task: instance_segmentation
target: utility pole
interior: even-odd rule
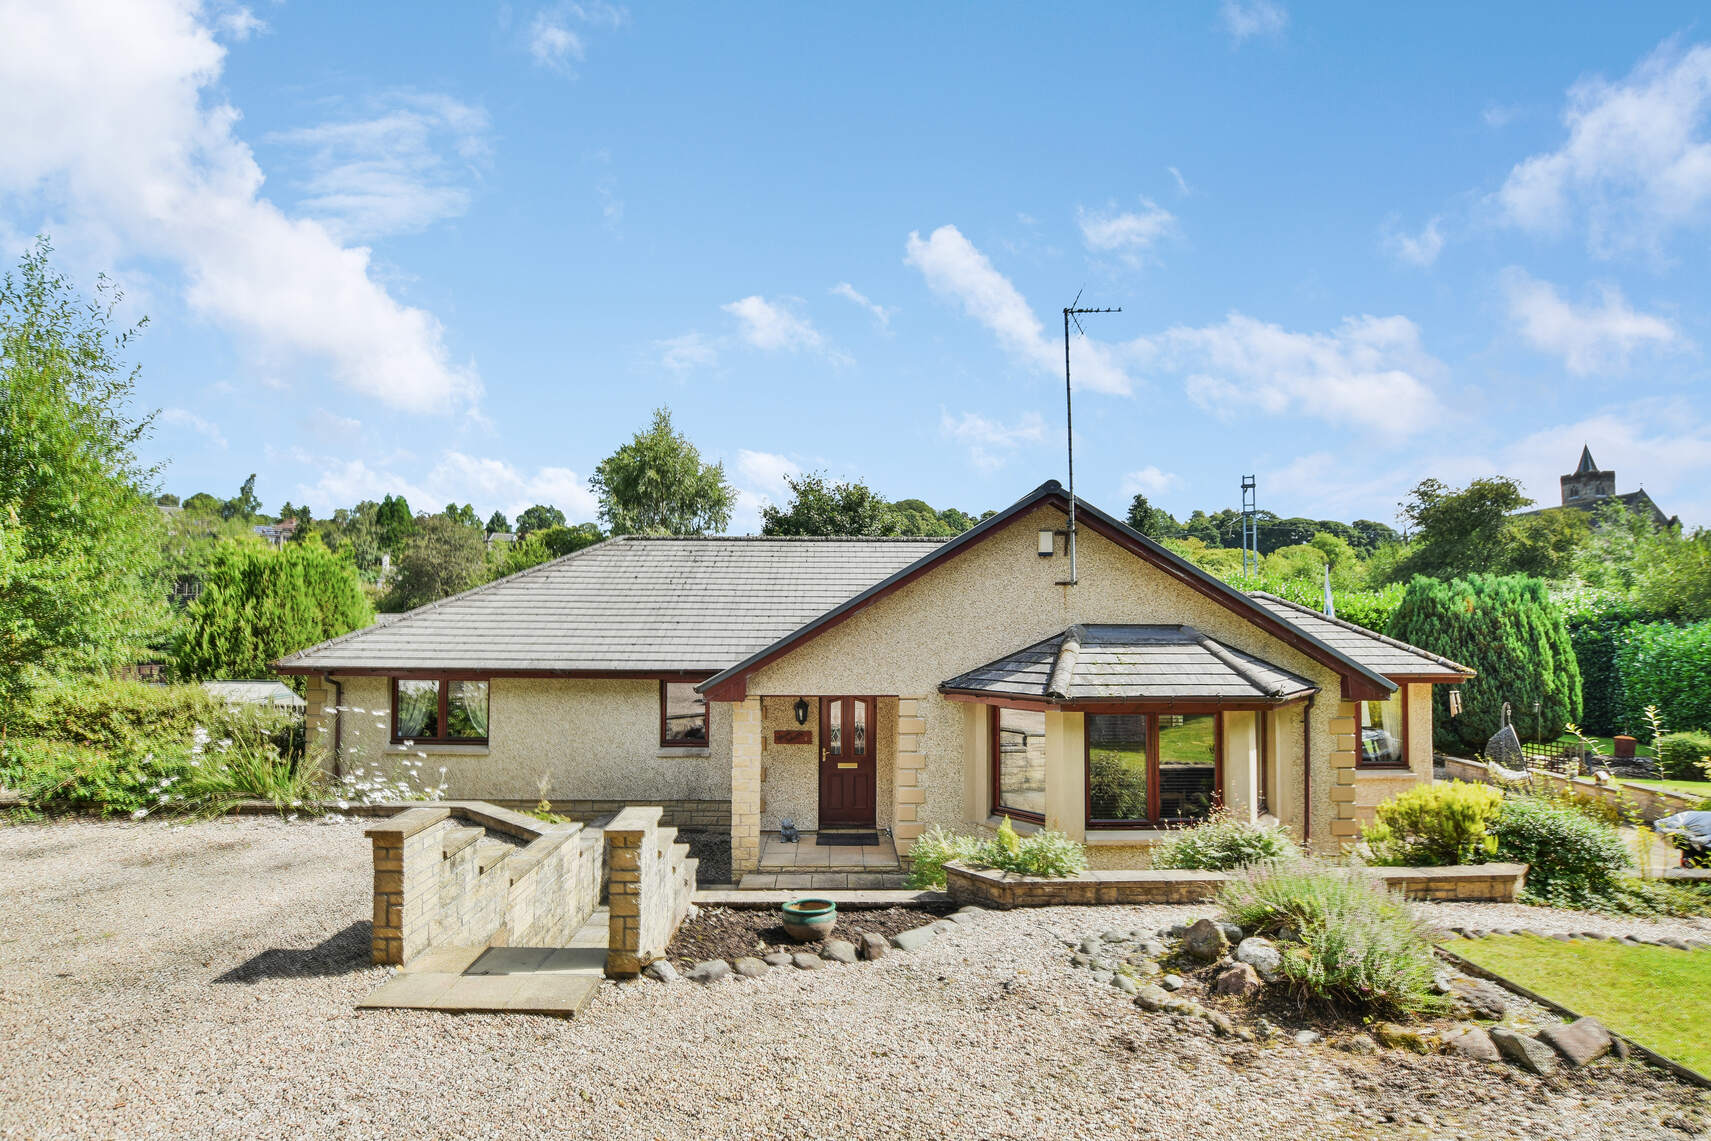
[[[1060,585],[1076,585],[1078,580],[1076,556],[1076,503],[1073,458],[1073,407],[1070,362],[1070,324],[1074,323],[1078,332],[1085,336],[1085,331],[1078,320],[1080,315],[1112,313],[1120,313],[1122,308],[1079,308],[1080,292],[1072,305],[1063,309],[1065,361],[1066,399],[1066,421],[1069,493],[1070,504],[1067,543],[1070,563],[1069,578]]]
[[[1242,479],[1242,573],[1245,578],[1257,573],[1260,565],[1260,555],[1258,550],[1257,527],[1256,481],[1254,475],[1244,475]],[[1252,569],[1250,572],[1250,547],[1252,552]]]

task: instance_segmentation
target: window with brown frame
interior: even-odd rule
[[[1358,768],[1408,768],[1407,748],[1406,703],[1407,685],[1401,685],[1386,701],[1361,701],[1360,744]]]
[[[992,814],[1043,823],[1045,806],[1045,712],[995,707],[990,712]]]
[[[1088,714],[1085,719],[1087,818],[1088,827],[1142,827],[1204,820],[1220,804],[1222,795],[1222,726],[1219,714]]]
[[[487,743],[489,728],[489,681],[473,679],[435,679],[395,678],[392,682],[392,742],[398,744],[450,743],[479,745]]]
[[[660,683],[660,746],[665,747],[707,747],[709,739],[707,702],[703,695],[695,691],[695,683],[663,680]]]

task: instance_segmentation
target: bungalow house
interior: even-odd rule
[[[1068,557],[1069,498],[1054,480],[954,539],[617,538],[281,659],[279,672],[307,675],[310,731],[329,743],[329,765],[375,770],[405,757],[445,774],[449,796],[531,805],[544,796],[565,812],[589,815],[630,803],[661,804],[678,826],[730,828],[735,871],[755,868],[763,835],[790,818],[802,830],[888,830],[902,850],[931,823],[962,829],[994,826],[1006,815],[1021,829],[1045,825],[1085,841],[1094,866],[1140,866],[1162,830],[1203,818],[1219,804],[1242,819],[1276,819],[1321,849],[1347,841],[1380,799],[1431,776],[1433,686],[1465,680],[1472,672],[1439,656],[1269,595],[1239,592],[1084,502],[1076,504],[1076,557]]]

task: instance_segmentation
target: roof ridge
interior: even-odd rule
[[[1283,690],[1274,684],[1267,681],[1256,671],[1245,652],[1229,647],[1194,627],[1186,626],[1182,628],[1191,632],[1202,647],[1248,682],[1269,696],[1278,696]],[[1272,669],[1287,673],[1282,667],[1273,665]]]
[[[1333,615],[1328,615],[1297,602],[1263,591],[1251,591],[1250,596],[1268,598],[1341,627],[1373,638],[1394,648],[1400,649],[1452,669],[1471,674],[1475,672],[1471,668],[1440,655]]]
[[[722,535],[637,535],[612,536],[630,542],[796,542],[807,543],[826,542],[831,543],[848,542],[897,543],[905,542],[944,543],[956,536],[921,536],[899,535],[882,536],[838,535],[821,536],[809,535]]]
[[[1074,676],[1085,631],[1079,623],[1071,626],[1062,634],[1055,661],[1045,691],[1048,697],[1067,698],[1074,683]]]

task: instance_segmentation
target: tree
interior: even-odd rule
[[[1508,550],[1506,531],[1509,515],[1533,502],[1523,494],[1517,481],[1501,476],[1474,480],[1464,489],[1453,489],[1433,478],[1420,482],[1400,506],[1401,515],[1411,525],[1413,543],[1395,573],[1404,580],[1417,574],[1446,579],[1464,575],[1499,570],[1507,566]]]
[[[197,492],[184,500],[183,505],[185,511],[190,513],[215,515],[219,514],[223,502],[207,492]]]
[[[518,515],[516,534],[520,537],[526,537],[535,532],[566,525],[566,518],[561,510],[551,506],[536,504],[526,509]]]
[[[496,509],[489,518],[485,527],[485,532],[489,535],[505,533],[511,533],[511,524],[503,512]]]
[[[458,525],[480,530],[482,524],[472,505],[466,504],[461,506],[449,502],[442,513],[445,517]]]
[[[241,486],[238,496],[225,502],[220,510],[222,517],[229,520],[234,519],[245,521],[253,519],[260,511],[261,501],[255,492],[256,474],[252,472]]]
[[[1585,512],[1557,507],[1508,520],[1505,529],[1505,549],[1502,564],[1505,570],[1553,581],[1565,579],[1572,574],[1577,552],[1590,536],[1591,528]]]
[[[182,505],[180,499],[177,495],[169,493],[164,493],[157,496],[155,501],[158,506],[177,507]]]
[[[598,498],[600,517],[612,534],[653,534],[692,535],[721,530],[727,526],[736,500],[736,489],[725,479],[723,464],[704,464],[692,442],[673,429],[669,409],[663,407],[655,411],[651,427],[601,462],[589,483]]]
[[[131,339],[143,326],[116,330],[112,316],[121,296],[103,276],[92,299],[84,299],[50,264],[51,247],[44,237],[23,255],[16,270],[0,278],[0,735],[9,710],[31,687],[42,671],[70,668],[110,668],[137,659],[165,619],[164,593],[157,578],[162,514],[151,505],[156,471],[137,459],[136,444],[149,430],[153,415],[134,418],[130,411],[138,370],[123,363]]]
[[[254,542],[221,542],[203,578],[203,592],[187,607],[182,628],[173,645],[173,671],[180,679],[195,680],[267,677],[277,658],[372,623],[374,615],[354,566],[313,540],[291,545],[276,551]]]
[[[952,508],[946,508],[939,512],[939,518],[950,530],[950,534],[960,534],[978,524],[977,520],[972,516],[958,509]]]
[[[898,535],[930,537],[948,537],[960,532],[947,522],[941,513],[919,498],[912,498],[889,503],[889,509],[893,518],[894,529],[891,533]]]
[[[583,523],[572,526],[551,527],[535,535],[553,558],[561,557],[602,541],[605,537],[594,523]]]
[[[1370,555],[1382,545],[1400,542],[1400,536],[1394,529],[1383,523],[1371,520],[1357,520],[1351,525],[1356,537],[1350,542],[1363,557]]]
[[[831,483],[823,474],[813,472],[784,478],[792,493],[789,503],[783,508],[768,504],[762,511],[762,534],[794,536],[886,536],[900,533],[899,517],[885,500],[861,481]]]
[[[1569,723],[1579,723],[1582,713],[1581,676],[1563,613],[1548,595],[1544,583],[1531,577],[1476,574],[1446,582],[1417,575],[1409,584],[1387,630],[1391,636],[1473,668],[1478,675],[1458,687],[1463,694],[1461,715],[1450,717],[1447,687],[1434,686],[1434,729],[1440,744],[1470,751],[1481,750],[1500,726],[1503,702],[1511,703],[1516,731],[1525,736],[1554,741]],[[1538,716],[1532,713],[1535,700],[1542,707]]]
[[[416,521],[405,498],[388,494],[377,506],[374,518],[378,541],[381,549],[396,556],[400,553],[405,543],[415,531]]]
[[[1126,520],[1129,526],[1144,536],[1157,540],[1180,537],[1185,529],[1164,509],[1153,507],[1143,493],[1136,493],[1130,503]]]
[[[442,515],[423,516],[396,563],[396,576],[385,604],[391,610],[409,610],[470,589],[486,579],[486,549],[480,531],[453,522]]]

